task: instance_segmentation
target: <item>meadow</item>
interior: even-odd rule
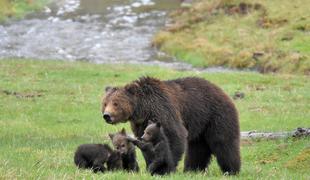
[[[95,174],[88,170],[78,170],[73,163],[73,155],[77,146],[83,143],[111,143],[107,134],[111,132],[115,132],[124,127],[130,132],[129,124],[109,125],[104,122],[101,116],[100,105],[105,86],[110,85],[114,86],[123,85],[142,76],[152,76],[162,79],[169,79],[188,76],[198,76],[209,80],[220,86],[231,96],[237,91],[245,93],[244,99],[234,100],[240,115],[241,131],[255,130],[271,132],[276,131],[289,131],[299,127],[310,127],[310,80],[308,76],[287,74],[268,74],[264,75],[253,72],[236,72],[214,73],[187,71],[178,71],[152,66],[141,66],[121,64],[107,65],[99,65],[81,62],[44,61],[13,59],[0,60],[0,179],[108,179],[162,179],[157,176],[151,177],[145,170],[144,160],[138,150],[138,161],[142,171],[138,173],[116,172],[101,173]],[[207,172],[183,173],[183,162],[179,164],[177,173],[164,177],[168,179],[238,179],[310,179],[310,138],[297,138],[299,139],[288,138],[273,140],[243,140],[241,145],[242,163],[242,169],[240,175],[228,177],[223,176],[218,167],[214,158]]]
[[[310,1],[302,0],[297,0],[293,1],[289,0],[221,0],[194,0],[192,7],[180,9],[175,11],[170,14],[170,20],[166,27],[153,38],[153,45],[161,50],[197,67],[223,66],[232,68],[243,69],[254,69],[262,73],[273,72],[310,75],[310,14],[308,8],[310,5]]]

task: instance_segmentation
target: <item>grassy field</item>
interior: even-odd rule
[[[217,84],[225,90],[229,95],[233,95],[237,90],[245,93],[245,98],[235,101],[240,114],[241,131],[253,130],[270,131],[279,131],[292,130],[298,127],[310,127],[310,80],[308,76],[286,75],[264,75],[250,72],[218,73],[180,72],[164,68],[128,65],[97,65],[86,63],[72,63],[56,61],[10,60],[0,60],[0,179],[35,179],[39,178],[60,179],[90,178],[111,179],[162,179],[158,177],[151,177],[145,170],[144,161],[139,150],[138,159],[142,171],[136,174],[121,172],[117,172],[102,174],[94,174],[89,171],[77,169],[73,163],[73,153],[78,145],[84,143],[110,143],[107,133],[119,131],[123,126],[130,132],[129,124],[121,124],[116,126],[105,124],[101,117],[100,104],[104,86],[109,85],[123,85],[143,75],[149,75],[163,79],[167,79],[188,76],[200,76]],[[220,178],[261,179],[310,179],[310,138],[294,139],[243,141],[241,149],[242,157],[242,170],[238,176],[226,177],[222,175],[214,159],[207,173],[182,173],[183,166],[181,162],[176,173],[166,177],[168,179],[199,179],[203,178],[216,179]]]
[[[12,17],[16,18],[20,18],[27,14],[27,13],[35,11],[40,9],[49,2],[51,1],[49,0],[0,0],[0,22],[3,21],[4,21],[8,18],[12,18]]]
[[[153,44],[161,50],[176,57],[181,60],[192,64],[198,67],[219,66],[223,66],[242,69],[244,68],[257,70],[264,73],[269,72],[292,73],[305,74],[310,75],[310,13],[308,7],[310,7],[310,1],[304,0],[240,0],[196,0],[191,8],[177,10],[171,14],[171,23],[154,37]]]

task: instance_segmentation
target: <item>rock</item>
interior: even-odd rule
[[[243,99],[245,96],[246,95],[242,92],[239,91],[235,92],[235,94],[233,96],[234,101],[235,100],[239,99]]]
[[[46,6],[44,8],[44,12],[47,13],[47,14],[52,12],[50,8]]]
[[[253,59],[257,60],[264,55],[264,52],[262,51],[256,51],[258,52],[254,52],[252,56]]]
[[[181,7],[186,8],[190,8],[192,5],[192,0],[183,0],[182,4],[181,2]]]

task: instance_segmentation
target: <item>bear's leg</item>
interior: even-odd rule
[[[187,152],[186,153],[185,162],[184,171],[204,171],[207,167],[210,161],[211,157],[211,152],[208,146],[204,141],[200,140],[198,141],[190,141],[188,144]]]
[[[212,151],[216,157],[217,159],[217,161],[223,173],[228,173],[231,175],[237,174],[240,170],[241,163],[240,158],[239,145],[238,141],[240,140],[235,140],[235,142],[224,142],[218,143],[220,142],[214,143],[213,142],[213,146],[209,145],[212,147]]]
[[[93,170],[96,174],[98,171],[103,172],[106,170],[103,163],[105,162],[101,159],[99,158],[95,160],[93,164]]]
[[[180,161],[185,150],[186,141],[186,136],[182,136],[187,133],[182,131],[182,133],[176,131],[180,130],[185,129],[185,128],[181,126],[176,127],[178,128],[168,128],[164,129],[164,132],[168,139],[169,144],[173,159],[175,168],[177,166],[179,161]]]
[[[83,159],[79,159],[78,163],[77,161],[76,163],[79,168],[89,168],[89,166],[86,160]]]

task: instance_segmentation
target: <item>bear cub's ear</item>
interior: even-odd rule
[[[120,130],[121,134],[126,135],[126,131],[125,128],[122,128],[121,132]]]
[[[148,124],[146,125],[150,125],[155,123],[151,120],[148,120]]]
[[[106,86],[105,89],[105,91],[106,93],[115,91],[116,89],[117,91],[117,87]]]
[[[105,87],[105,92],[107,92],[113,89],[111,88],[113,87],[108,86]]]
[[[148,120],[148,125],[156,123],[158,121],[154,118],[152,118]]]
[[[110,134],[108,134],[111,140],[113,140],[114,134],[108,133]]]

